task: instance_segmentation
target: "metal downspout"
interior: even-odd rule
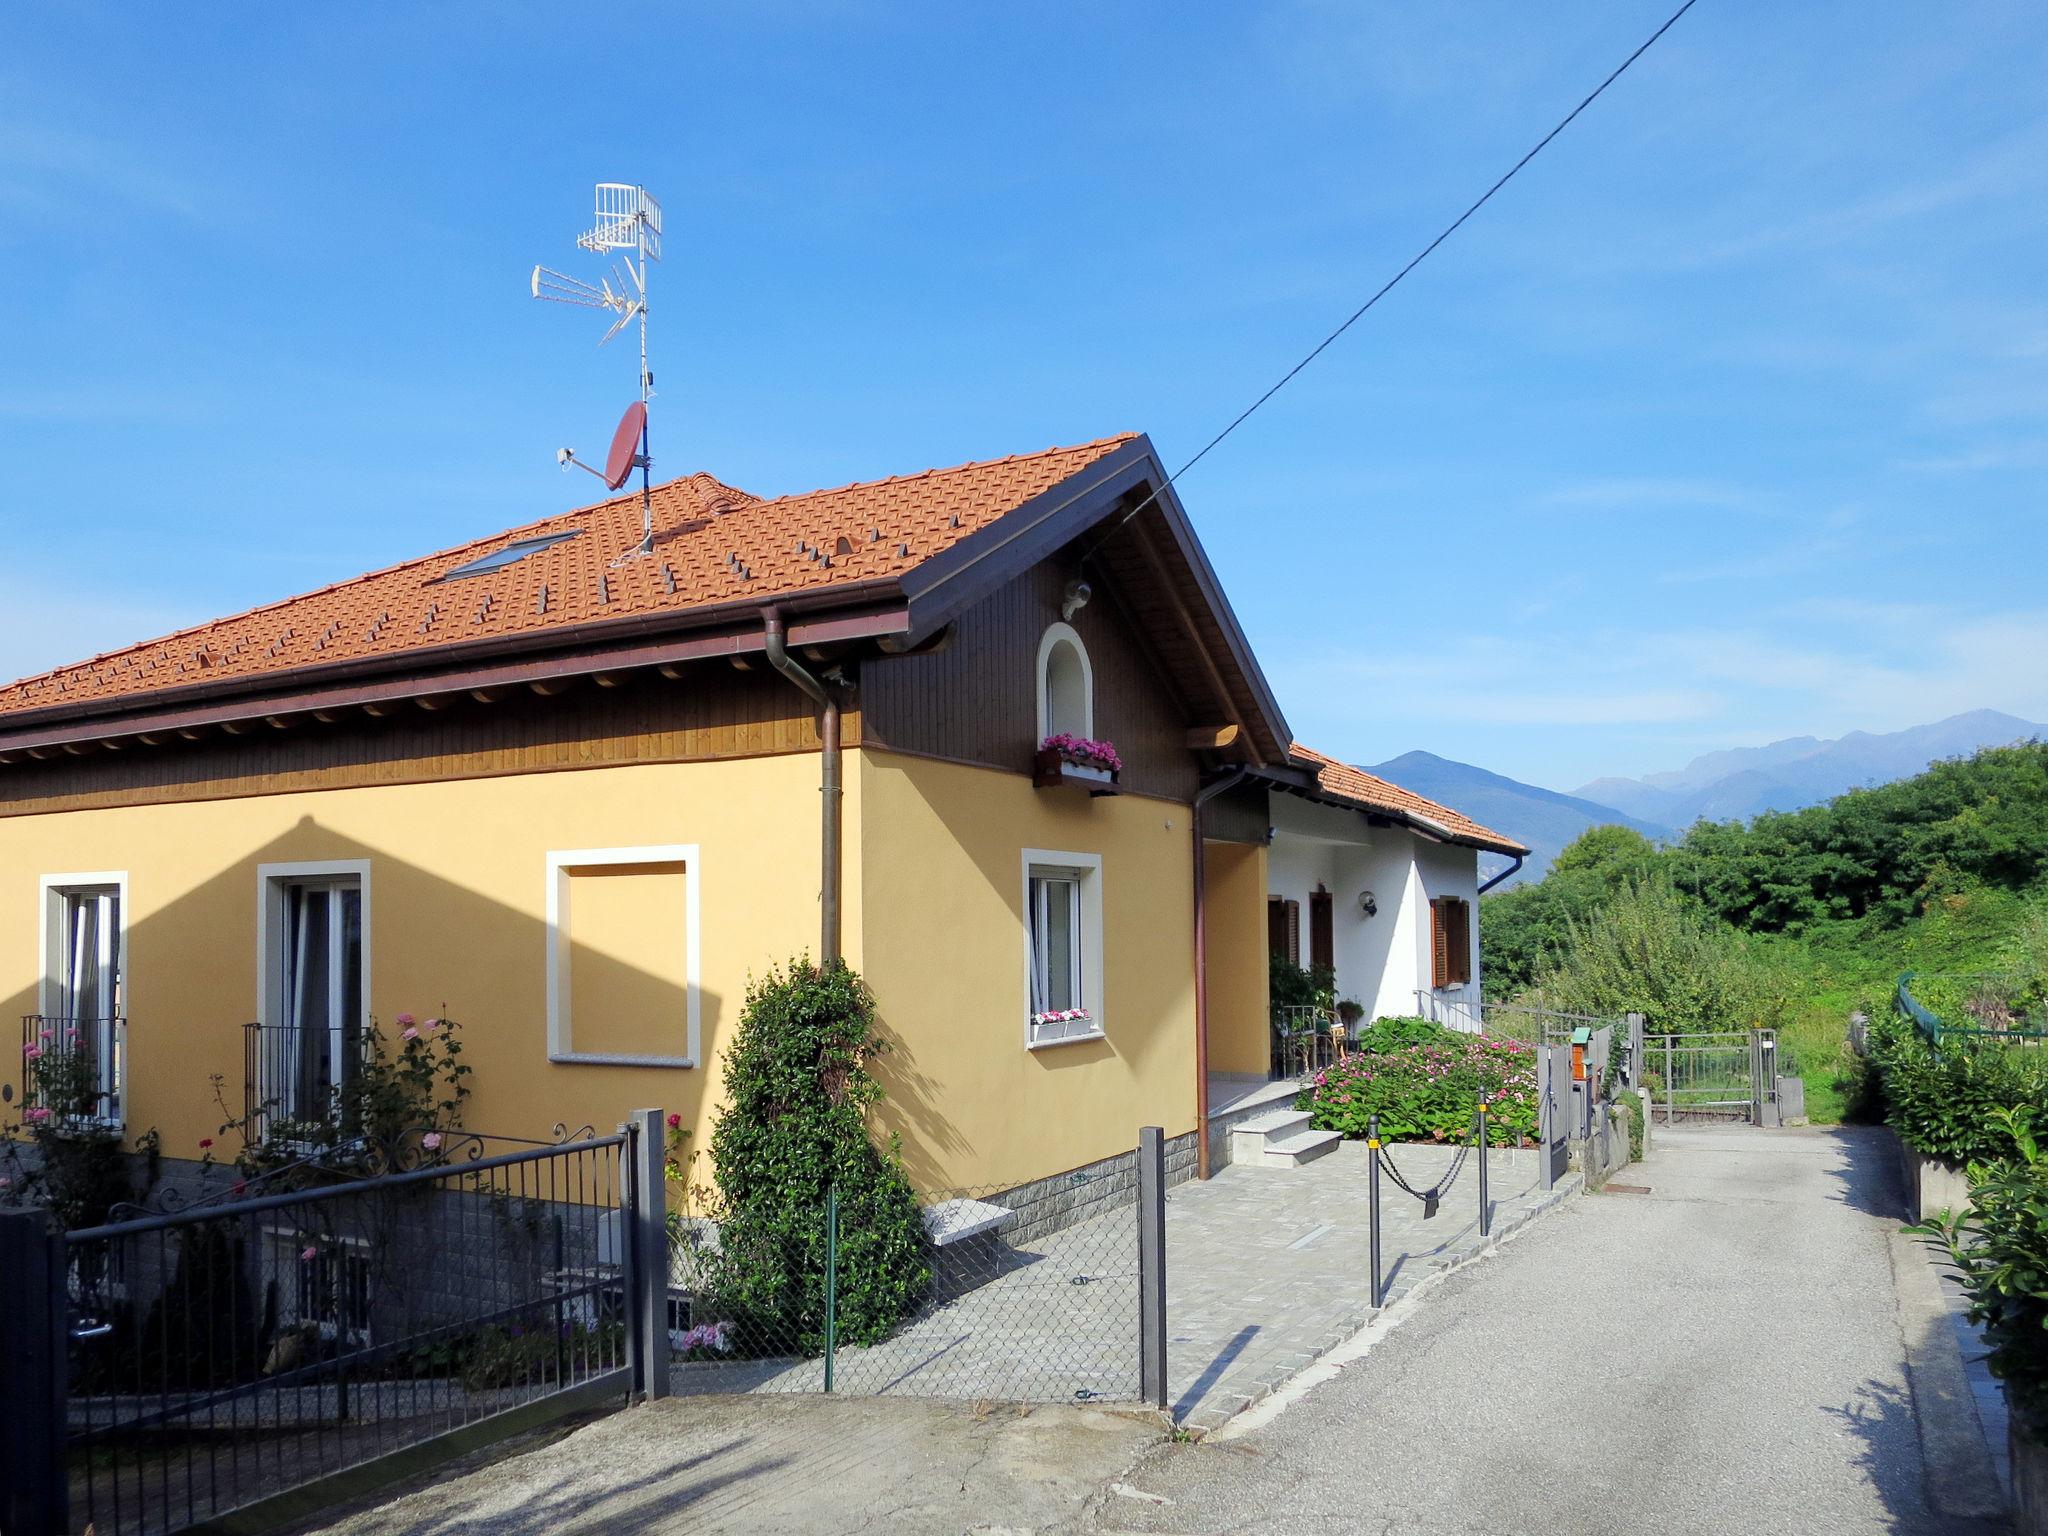
[[[1513,856],[1513,861],[1507,868],[1477,887],[1474,895],[1483,895],[1517,873],[1523,867],[1527,854]]]
[[[840,929],[842,766],[840,706],[830,690],[788,652],[781,609],[772,607],[763,610],[765,652],[771,665],[821,707],[821,918],[820,965],[828,968],[841,958]]]
[[[1198,1163],[1197,1177],[1203,1181],[1211,1177],[1208,1074],[1207,941],[1203,809],[1209,801],[1246,779],[1253,770],[1241,765],[1224,778],[1198,791],[1192,806],[1193,849],[1196,1047],[1195,1052]]]

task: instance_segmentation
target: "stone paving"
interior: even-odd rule
[[[1205,1433],[1260,1398],[1369,1321],[1368,1156],[1363,1143],[1346,1141],[1330,1154],[1291,1171],[1233,1165],[1205,1184],[1185,1184],[1170,1192],[1167,1204],[1169,1406],[1182,1427]],[[1475,1256],[1485,1244],[1479,1236],[1476,1157],[1469,1157],[1434,1217],[1384,1177],[1381,1182],[1383,1282],[1391,1305],[1429,1277]],[[1576,1172],[1542,1191],[1536,1152],[1495,1150],[1487,1155],[1493,1241],[1561,1201],[1579,1187]],[[1419,1190],[1435,1184],[1456,1154],[1446,1146],[1400,1145],[1387,1149],[1403,1176]]]
[[[1209,1182],[1177,1185],[1166,1196],[1168,1402],[1177,1424],[1204,1433],[1261,1397],[1370,1320],[1366,1156],[1363,1143],[1345,1142],[1330,1154],[1293,1170],[1232,1165]],[[1138,1388],[1135,1210],[1127,1206],[1033,1241],[1010,1254],[1006,1271],[871,1348],[842,1348],[835,1359],[836,1389],[842,1393],[989,1400],[1127,1401]],[[1382,1179],[1382,1272],[1389,1302],[1479,1251],[1476,1157],[1469,1157],[1433,1218],[1389,1180]],[[821,1360],[677,1363],[672,1376],[677,1393],[816,1392],[824,1385]],[[1536,1154],[1495,1150],[1488,1157],[1495,1240],[1577,1188],[1576,1173],[1548,1193],[1539,1189]],[[1403,1175],[1419,1189],[1440,1179],[1456,1154],[1449,1147],[1404,1145],[1389,1149]]]

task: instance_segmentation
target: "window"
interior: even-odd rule
[[[554,1062],[688,1068],[697,1065],[700,1050],[699,853],[697,844],[553,851],[546,856],[548,1058]]]
[[[1092,668],[1080,636],[1071,626],[1063,622],[1051,625],[1042,636],[1037,659],[1037,691],[1039,740],[1062,733],[1092,740],[1094,731],[1092,707]]]
[[[580,529],[519,540],[448,570],[439,579],[443,581],[453,580],[495,571],[555,544],[577,537]]]
[[[1310,895],[1310,966],[1334,969],[1334,914],[1332,893],[1320,886]]]
[[[1470,979],[1471,940],[1469,903],[1461,899],[1447,897],[1431,900],[1432,930],[1432,987],[1442,988],[1466,984]]]
[[[1034,1047],[1103,1036],[1103,957],[1099,856],[1027,850],[1024,857],[1027,987],[1027,1046]]]
[[[1298,901],[1275,896],[1268,900],[1268,939],[1270,955],[1298,965],[1300,961],[1300,910]]]
[[[260,867],[263,933],[260,1012],[253,1045],[251,1106],[262,1115],[323,1122],[334,1115],[337,1089],[354,1076],[367,1040],[368,861],[340,861],[330,865],[274,865]]]
[[[274,1227],[270,1232],[280,1323],[285,1328],[310,1326],[319,1338],[360,1347],[370,1342],[372,1301],[372,1261],[367,1242],[354,1237],[313,1237]]]
[[[44,957],[37,1038],[27,1043],[40,1051],[45,1064],[82,1058],[81,1092],[90,1102],[48,1106],[66,1115],[118,1126],[122,1122],[125,1081],[125,874],[47,876],[42,882]]]

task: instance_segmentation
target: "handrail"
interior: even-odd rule
[[[2005,1042],[2048,1042],[2048,1029],[2000,1028],[1950,1024],[1912,992],[1915,981],[1992,981],[2013,979],[2011,973],[1990,971],[1941,973],[1907,971],[1898,976],[1895,991],[1895,1007],[1900,1014],[1910,1020],[1933,1046],[1939,1047],[1948,1038]]]

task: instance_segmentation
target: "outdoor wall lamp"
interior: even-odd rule
[[[1378,911],[1378,905],[1374,894],[1370,889],[1361,891],[1359,898],[1360,907],[1364,916],[1368,918],[1375,916]]]

